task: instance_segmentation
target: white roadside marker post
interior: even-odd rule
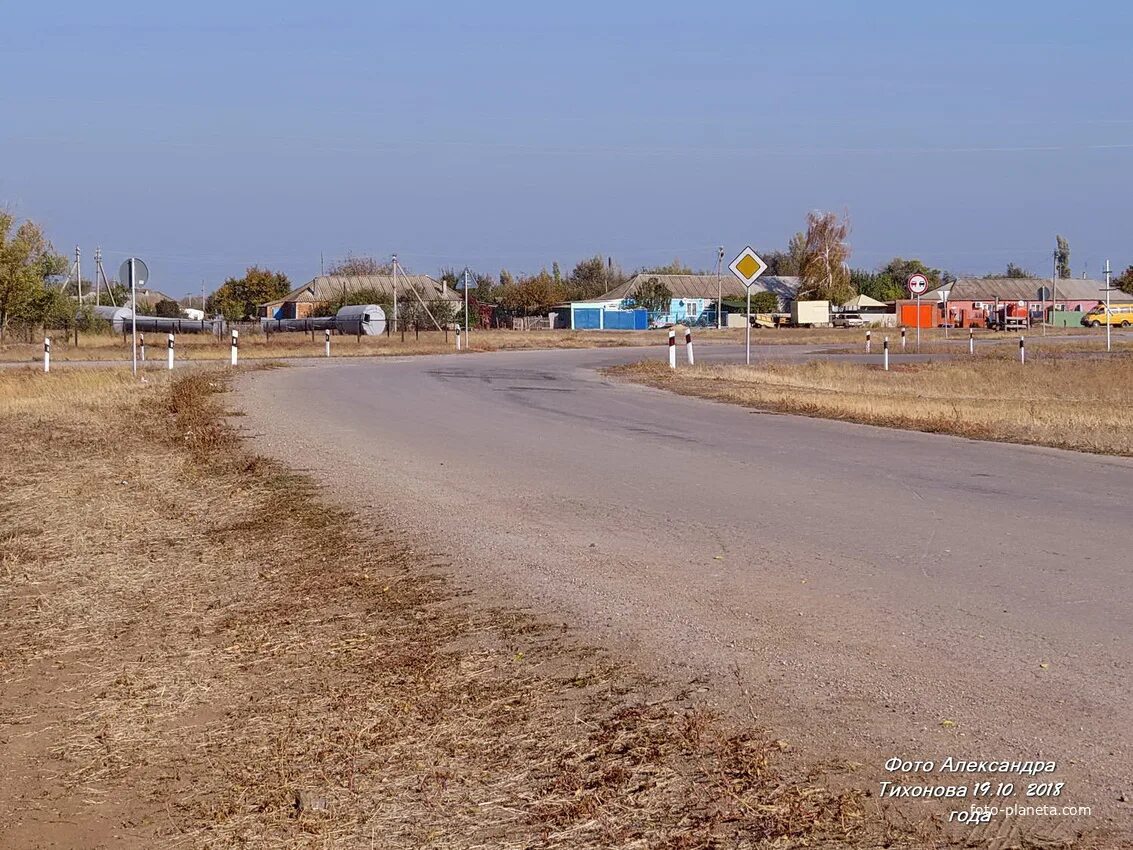
[[[887,336],[883,338],[883,362],[885,371],[889,371],[889,341]]]
[[[139,334],[140,361],[144,365],[146,358],[146,351],[144,334]]]
[[[233,328],[231,335],[230,365],[235,368],[238,364],[238,355],[239,331]]]
[[[668,349],[669,365],[671,369],[676,370],[676,365],[675,330],[670,329],[668,337]]]
[[[974,355],[974,329],[970,327],[969,330],[969,351],[970,355]]]
[[[175,355],[174,351],[175,345],[175,337],[173,333],[169,333],[167,339],[167,370],[172,371],[174,367],[174,359]]]
[[[901,329],[901,344],[902,352],[906,351],[906,330],[903,326]]]
[[[456,349],[458,352],[462,350],[462,346],[461,327],[457,324],[456,331]]]
[[[331,332],[329,329],[325,329],[325,356],[329,358],[331,355]]]
[[[50,370],[51,344],[51,339],[48,337],[44,337],[44,372],[49,374]]]
[[[866,330],[865,354],[871,354],[871,330]]]
[[[1021,335],[1019,339],[1019,345],[1020,363],[1025,365],[1025,347],[1024,336]]]
[[[691,330],[690,328],[686,328],[685,340],[688,365],[694,365],[694,356]]]

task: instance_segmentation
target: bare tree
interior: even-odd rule
[[[850,255],[850,247],[846,242],[850,229],[848,217],[839,218],[835,213],[810,212],[808,216],[805,243],[800,272],[799,298],[830,301],[836,304],[842,304],[854,295],[847,261]]]
[[[349,252],[345,258],[331,264],[326,273],[330,276],[357,276],[390,275],[394,272],[392,262],[380,262],[371,256],[359,256]]]

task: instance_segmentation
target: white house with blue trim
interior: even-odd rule
[[[718,294],[725,300],[744,298],[747,290],[731,273],[716,275],[672,275],[639,273],[625,283],[597,298],[570,303],[571,329],[626,330],[645,329],[652,325],[694,324],[706,311],[714,313]],[[673,295],[667,308],[659,312],[650,313],[636,306],[634,295],[639,284],[653,278],[666,285]],[[793,300],[799,279],[791,277],[763,276],[752,286],[752,292],[765,291],[774,293],[779,300],[780,309]]]

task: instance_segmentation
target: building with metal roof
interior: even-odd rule
[[[589,302],[631,301],[638,286],[645,281],[654,278],[668,287],[674,298],[686,300],[714,301],[721,290],[724,299],[744,298],[747,290],[735,276],[727,271],[718,277],[714,274],[656,274],[645,272],[636,274],[629,280],[601,296],[585,300]],[[774,293],[779,299],[781,307],[794,298],[800,280],[796,277],[763,275],[751,287],[752,294],[763,291]]]
[[[1079,278],[1063,279],[990,277],[986,278],[962,278],[929,291],[922,296],[922,302],[934,305],[932,321],[926,321],[926,326],[945,324],[956,327],[980,327],[991,324],[1000,310],[1009,309],[1021,316],[1026,316],[1031,324],[1047,323],[1072,326],[1079,324],[1085,313],[1105,299],[1104,284],[1099,281]],[[1123,292],[1111,292],[1111,301],[1129,303],[1133,297]],[[903,301],[898,309],[903,313],[914,308],[911,301]],[[900,322],[909,323],[903,316]]]
[[[646,272],[636,274],[629,280],[601,296],[570,303],[570,328],[575,329],[635,329],[649,325],[694,324],[704,322],[708,314],[714,314],[718,296],[722,298],[726,304],[745,299],[747,291],[741,282],[731,274],[714,275],[655,274]],[[670,289],[670,302],[664,309],[650,314],[644,322],[638,314],[645,313],[635,302],[637,288],[653,278]],[[798,278],[764,275],[751,288],[752,292],[770,292],[778,298],[780,308],[794,297],[798,284]],[[630,314],[635,314],[632,322],[625,321]]]
[[[970,277],[957,279],[950,284],[944,284],[922,295],[923,300],[945,300],[945,292],[949,301],[1020,301],[1029,302],[1050,301],[1094,304],[1104,298],[1104,283],[1094,280],[1075,278],[1065,278],[1054,280],[1047,278]],[[1128,301],[1130,296],[1120,293],[1110,293],[1122,296]]]
[[[400,295],[408,294],[411,288],[416,288],[425,301],[440,299],[460,302],[461,297],[459,293],[427,275],[412,275],[398,274],[396,278],[392,275],[369,275],[363,276],[321,275],[298,287],[280,299],[260,305],[259,312],[261,317],[279,319],[298,319],[310,317],[317,308],[328,303],[338,301],[353,293],[364,292],[377,300],[392,302],[395,290]]]

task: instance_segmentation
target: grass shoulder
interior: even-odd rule
[[[762,363],[751,366],[703,365],[672,370],[663,362],[649,361],[606,369],[608,375],[679,393],[766,410],[988,440],[1033,444],[1094,453],[1133,456],[1133,353],[1083,357],[1048,349],[1023,365],[1005,356],[981,356],[895,366],[887,372],[875,365],[829,361],[798,363]]]

